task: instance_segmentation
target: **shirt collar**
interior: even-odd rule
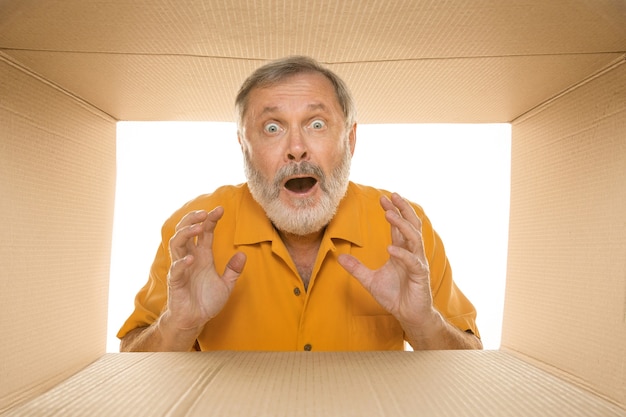
[[[254,244],[266,241],[272,241],[280,237],[267,217],[263,209],[253,198],[246,183],[243,189],[243,195],[237,208],[237,222],[235,227],[234,244],[239,245]],[[328,225],[325,238],[346,240],[358,246],[363,246],[363,234],[361,224],[362,210],[357,197],[356,185],[350,182],[345,196],[341,201],[334,217]]]
[[[262,207],[255,201],[250,192],[247,184],[244,184],[242,194],[237,211],[234,240],[235,245],[239,245],[254,244],[266,241],[273,241],[278,236],[272,224],[267,217]]]
[[[339,239],[348,241],[358,246],[363,246],[364,239],[363,234],[364,219],[363,218],[363,210],[359,200],[357,186],[350,181],[346,194],[340,203],[335,215],[328,226],[326,236],[332,239]]]

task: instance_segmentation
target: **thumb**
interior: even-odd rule
[[[225,268],[222,278],[228,286],[232,289],[236,281],[239,277],[245,265],[247,259],[246,255],[242,252],[236,252],[231,258]]]
[[[346,254],[340,254],[338,257],[338,263],[348,272],[353,276],[367,289],[370,287],[373,272],[352,255]]]

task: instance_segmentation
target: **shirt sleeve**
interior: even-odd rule
[[[416,207],[417,212],[422,221],[422,233],[426,255],[429,262],[431,285],[434,306],[449,323],[463,331],[469,331],[478,337],[480,337],[476,322],[476,310],[473,305],[457,286],[453,280],[451,267],[447,258],[442,240],[433,228],[430,221],[420,208]]]
[[[153,263],[150,270],[149,277],[147,282],[136,295],[134,305],[134,310],[118,332],[117,337],[121,339],[129,332],[136,328],[149,326],[156,321],[161,314],[167,302],[167,275],[169,270],[170,262],[168,243],[171,236],[173,235],[174,227],[172,226],[173,220],[169,219],[164,225],[162,229],[162,240],[159,246]]]

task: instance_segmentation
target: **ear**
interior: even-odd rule
[[[350,149],[351,155],[354,155],[355,146],[356,144],[356,137],[357,125],[355,122],[352,127],[350,129],[348,133],[348,138]]]
[[[244,149],[244,141],[242,138],[242,134],[240,130],[238,128],[237,133],[237,139],[239,144],[242,151],[243,153]]]

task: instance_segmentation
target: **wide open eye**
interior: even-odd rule
[[[264,128],[265,132],[268,133],[272,134],[277,133],[280,131],[280,127],[277,123],[273,123],[273,122],[265,125]]]
[[[310,124],[311,128],[316,129],[314,130],[319,130],[325,127],[326,125],[326,123],[322,120],[316,119]]]

